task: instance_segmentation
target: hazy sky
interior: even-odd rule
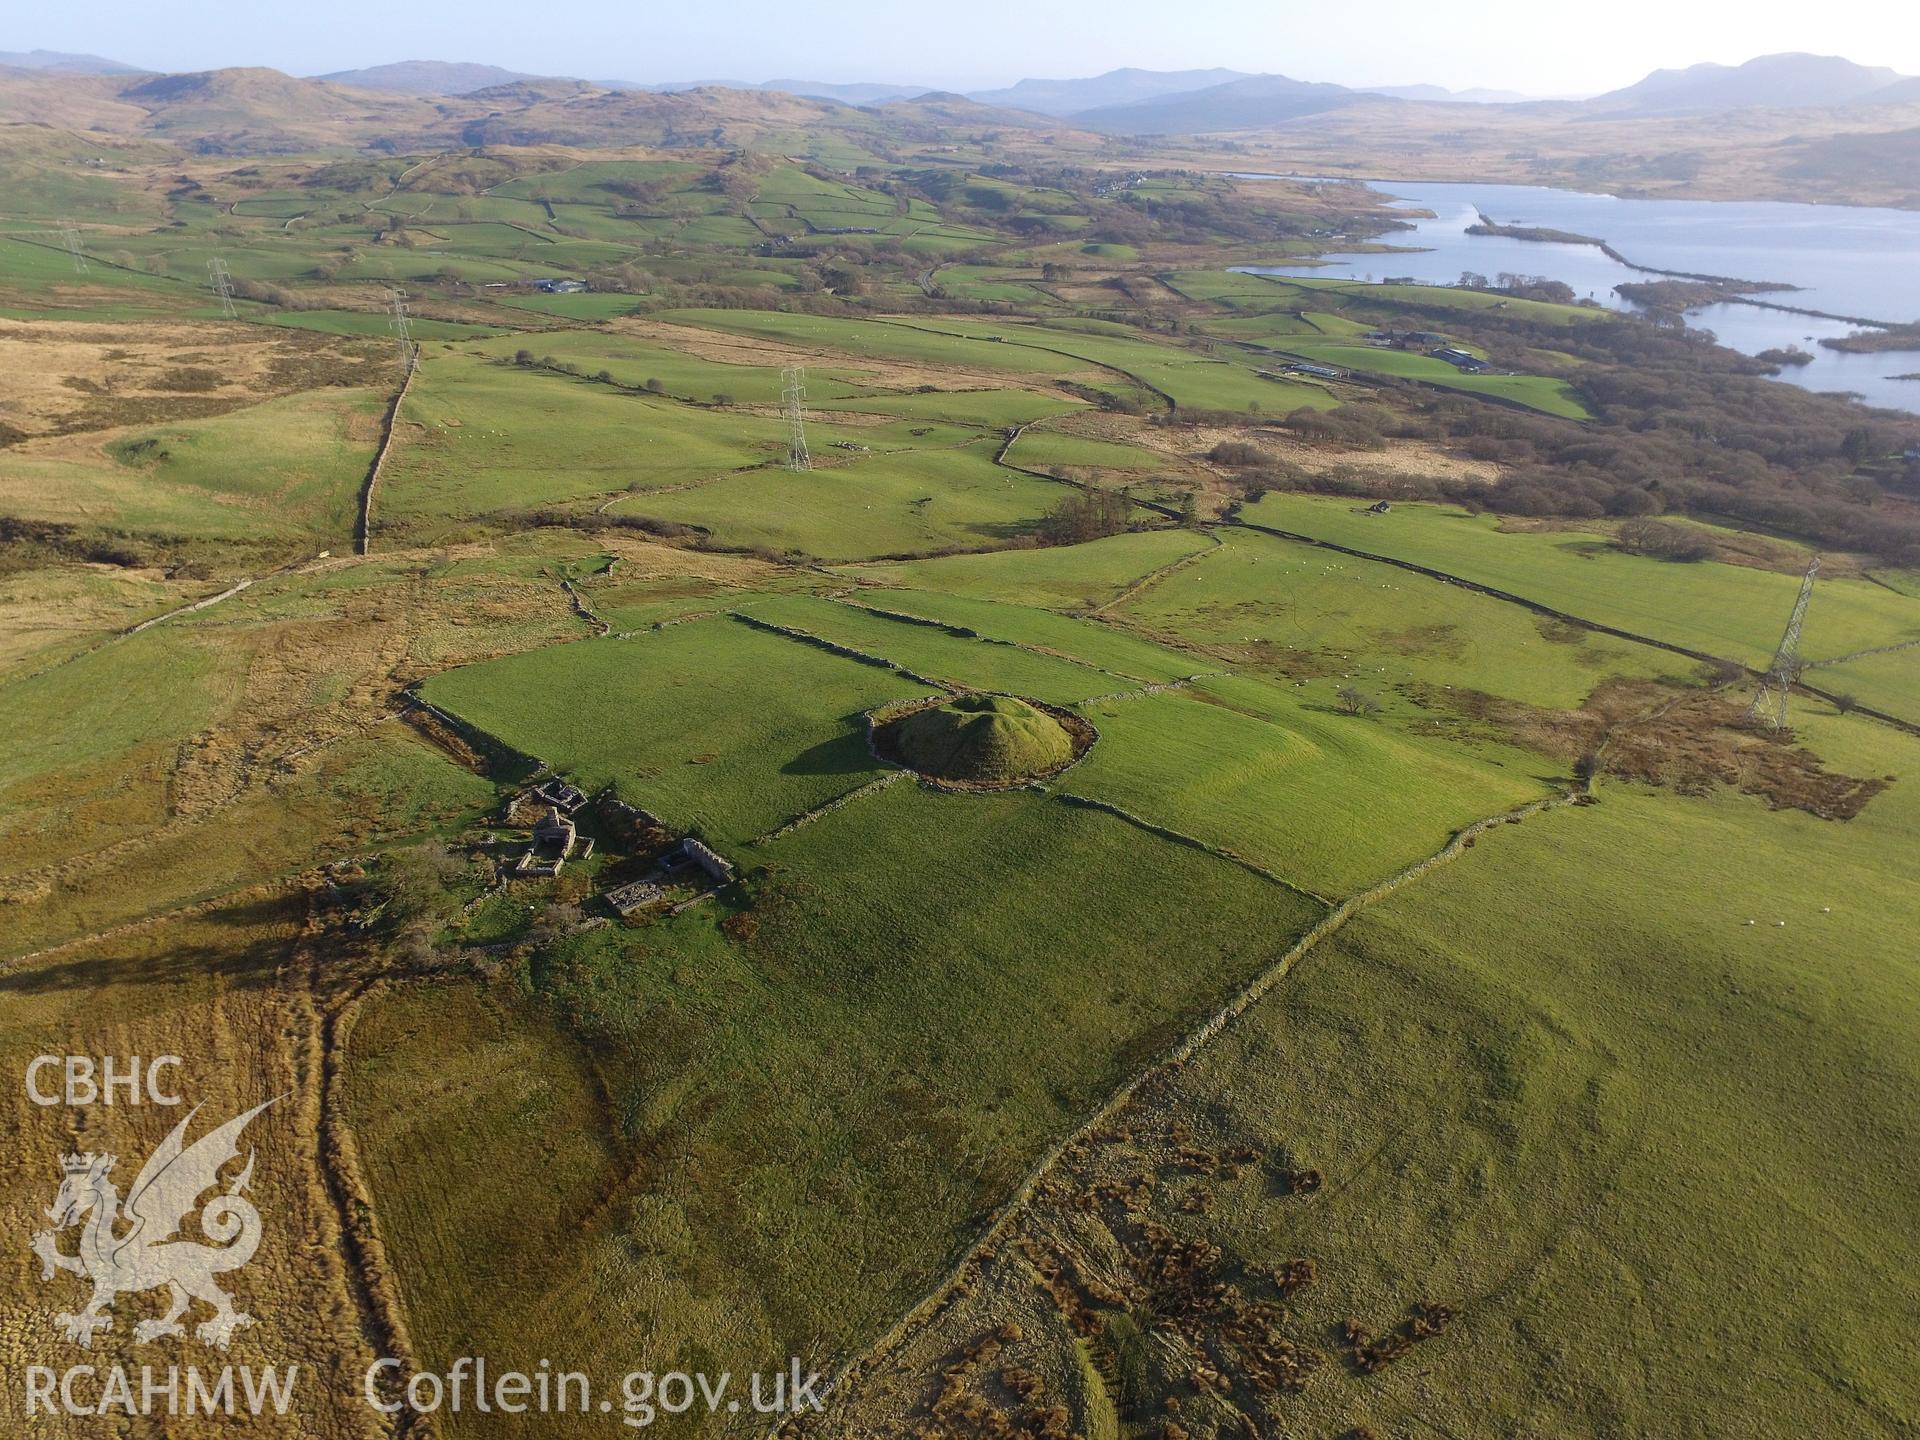
[[[308,74],[413,58],[487,62],[526,71],[639,81],[791,78],[889,81],[960,89],[1002,85],[1026,76],[1079,76],[1128,65],[1162,70],[1219,66],[1359,85],[1428,82],[1459,88],[1485,86],[1543,94],[1594,92],[1632,82],[1651,69],[1798,49],[1920,73],[1920,6],[1904,0],[1617,0],[1596,9],[1553,0],[1375,0],[1349,5],[1273,0],[920,0],[698,0],[577,0],[553,7],[495,0],[186,0],[94,0],[89,5],[18,7],[0,32],[0,48],[88,51],[162,71],[251,64]]]

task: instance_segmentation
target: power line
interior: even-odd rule
[[[403,375],[411,371],[418,351],[411,335],[411,319],[404,291],[396,288],[388,291],[389,327],[395,338],[398,361]]]
[[[75,271],[83,274],[89,272],[89,267],[84,254],[79,230],[69,223],[63,223],[59,233],[72,261]]]
[[[805,370],[800,366],[789,366],[782,369],[782,408],[788,429],[789,450],[787,468],[793,471],[806,471],[812,468],[811,459],[804,432]]]
[[[1798,652],[1801,631],[1821,559],[1816,555],[1809,564],[1787,626],[1748,712],[1749,722],[1779,731],[1787,727],[1789,698],[1792,686],[1802,667]]]
[[[233,296],[233,280],[226,262],[217,256],[207,261],[211,286],[220,299],[223,315],[230,319],[238,318]]]

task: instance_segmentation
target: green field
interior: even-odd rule
[[[39,447],[13,452],[0,475],[0,505],[22,518],[107,525],[123,530],[239,540],[303,538],[337,542],[351,539],[357,492],[371,462],[384,396],[369,390],[325,390],[272,400],[223,415],[116,433],[91,453],[77,457],[69,447]]]
[[[1127,587],[1163,567],[1211,548],[1207,539],[1189,531],[1160,531],[1117,536],[1052,552],[1016,551],[955,556],[861,567],[845,572],[885,584],[1056,609],[1089,609],[1117,598]]]
[[[1507,809],[1545,793],[1520,752],[1470,754],[1419,739],[1371,719],[1334,714],[1291,691],[1226,677],[1202,681],[1194,693],[1102,702],[1087,711],[1103,737],[1085,763],[1063,780],[1063,786],[1232,851],[1323,895],[1344,895],[1438,848],[1455,829],[1485,814]]]
[[[1221,547],[1119,607],[1119,613],[1154,633],[1168,632],[1205,640],[1246,666],[1284,677],[1302,694],[1330,704],[1336,690],[1349,683],[1380,699],[1406,685],[1470,688],[1542,705],[1576,706],[1608,675],[1641,678],[1686,676],[1697,667],[1684,658],[1568,627],[1544,624],[1520,609],[1427,577],[1253,533],[1238,533]]]
[[[940,94],[859,106],[721,86],[624,94],[544,80],[444,98],[350,90],[261,71],[79,79],[1,68],[0,161],[0,1034],[8,1053],[185,1054],[205,1113],[284,1096],[257,1132],[266,1242],[241,1291],[261,1323],[234,1351],[307,1370],[313,1439],[587,1440],[627,1417],[462,1411],[370,1426],[356,1383],[375,1353],[508,1370],[734,1373],[869,1361],[792,1440],[1718,1440],[1914,1434],[1920,1098],[1920,649],[1910,425],[1753,376],[1750,362],[1644,318],[1472,289],[1245,273],[1345,244],[1390,267],[1393,218],[1356,185],[1221,174],[1240,141],[1101,136]],[[66,1150],[151,1154],[171,1122],[152,1110],[64,1116],[21,1095],[0,1126],[30,1162],[0,1204],[18,1236],[39,1230]],[[1819,549],[1789,730],[1756,723],[1748,703]],[[0,1299],[5,1355],[40,1360],[69,1276]],[[583,788],[575,847],[547,874],[521,864],[552,778]],[[1430,330],[1490,361],[1483,377],[1364,339],[1379,328]],[[1686,564],[1627,553],[1643,510],[1714,548]],[[679,1440],[749,1440],[770,1426],[738,1412],[661,1420]],[[184,1415],[119,1428],[203,1440],[221,1427]],[[113,1363],[157,1296],[95,1350]],[[208,283],[215,259],[237,280],[233,315]],[[418,364],[393,348],[404,299]],[[1668,185],[1666,153],[1623,158]]]
[[[1730,797],[1691,802],[1609,786],[1602,804],[1493,833],[1473,854],[1363,916],[1183,1083],[1186,1104],[1229,1114],[1259,1143],[1283,1143],[1328,1174],[1328,1201],[1291,1218],[1239,1186],[1204,1231],[1253,1266],[1298,1253],[1316,1257],[1323,1281],[1303,1309],[1313,1325],[1356,1314],[1381,1324],[1423,1295],[1458,1306],[1465,1332],[1363,1384],[1314,1389],[1289,1412],[1305,1427],[1367,1422],[1381,1433],[1711,1434],[1739,1415],[1752,1434],[1896,1433],[1920,1408],[1913,1370],[1901,1358],[1913,1297],[1897,1278],[1920,1260],[1904,1203],[1916,1180],[1907,1132],[1920,1090],[1910,1039],[1917,993],[1896,957],[1917,922],[1913,888],[1886,873],[1880,848],[1912,821],[1911,797],[1845,829]],[[1883,764],[1902,765],[1912,743],[1872,739]],[[1810,1283],[1828,1300],[1807,1308]]]
[[[1148,841],[1122,821],[1033,796],[943,797],[896,786],[770,846],[762,922],[751,943],[730,945],[694,914],[634,941],[608,930],[569,943],[535,977],[538,995],[589,1040],[575,1060],[533,1020],[490,1016],[456,994],[446,1027],[422,998],[379,1013],[357,1040],[356,1130],[365,1137],[404,1288],[428,1325],[430,1354],[449,1354],[455,1328],[497,1356],[553,1354],[564,1342],[580,1366],[619,1374],[639,1356],[745,1368],[821,1338],[866,1335],[930,1281],[939,1259],[1057,1129],[1227,985],[1248,973],[1309,920],[1315,908],[1266,882],[1179,846]],[[518,1267],[462,1264],[473,1236],[495,1233],[482,1198],[514,1183],[538,1184],[542,1199],[500,1254],[540,1254],[535,1304]],[[538,1164],[502,1156],[481,1112],[533,1129],[558,1124],[558,1151]],[[658,1156],[617,1209],[581,1224],[580,1203],[627,1154]],[[445,1046],[461,1057],[425,1102],[399,1109],[377,1098],[401,1076],[433,1063]],[[1139,865],[1157,880],[1086,915],[1057,898]],[[437,1175],[482,1207],[469,1230],[425,1186]],[[581,1327],[581,1307],[595,1293],[633,1297],[596,1327]],[[596,1116],[585,1075],[612,1087],[612,1109]],[[1186,930],[1177,952],[1149,939],[1172,923]],[[466,1116],[425,1123],[450,1104]]]
[[[964,688],[1011,693],[1063,705],[1134,686],[1127,677],[1016,645],[951,634],[938,628],[823,599],[796,595],[749,601],[739,608],[756,618],[803,631],[891,661],[928,679]]]
[[[423,687],[426,698],[563,771],[589,790],[613,784],[624,798],[724,845],[738,845],[864,782],[879,773],[854,718],[878,703],[925,691],[900,677],[722,617],[683,624],[640,636],[538,651],[444,673]]]
[[[1088,368],[1072,357],[1056,355],[1022,346],[1005,345],[984,337],[963,336],[913,324],[845,319],[807,315],[740,311],[665,311],[660,319],[810,347],[855,359],[877,359],[939,363],[1010,374],[1045,375],[1071,374]]]
[[[1761,666],[1771,656],[1798,594],[1799,576],[1716,562],[1681,564],[1626,554],[1611,546],[1604,531],[1550,529],[1507,534],[1494,516],[1472,516],[1443,506],[1401,505],[1387,516],[1370,516],[1352,502],[1275,494],[1246,509],[1252,521],[1424,565],[1546,603],[1596,621]],[[1829,579],[1818,582],[1806,621],[1801,652],[1809,657],[1840,654],[1914,637],[1920,624],[1920,604],[1863,579]]]
[[[783,433],[776,420],[720,415],[665,399],[641,396],[557,375],[528,376],[459,352],[427,356],[402,416],[414,427],[398,450],[379,500],[383,521],[414,529],[546,504],[682,484],[769,462],[782,453]]]
[[[913,449],[824,462],[806,472],[766,469],[713,480],[694,488],[621,500],[619,511],[699,526],[729,545],[759,546],[840,561],[990,545],[1024,535],[1060,498],[1060,486],[994,465],[998,442],[987,438],[956,448]]]

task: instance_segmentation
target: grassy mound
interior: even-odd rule
[[[1074,756],[1073,738],[1059,720],[1025,701],[1013,697],[979,694],[970,695],[915,713],[901,723],[896,744],[903,759],[916,770],[939,779],[993,785],[1014,783],[1025,777],[1050,772],[1068,763]]]

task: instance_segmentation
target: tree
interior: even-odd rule
[[[1081,543],[1119,533],[1128,528],[1130,503],[1125,497],[1108,491],[1094,489],[1080,492],[1061,501],[1041,522],[1038,533],[1042,543],[1049,545],[1067,545]]]
[[[1352,686],[1343,686],[1336,693],[1336,703],[1342,712],[1352,716],[1371,715],[1378,713],[1381,707],[1376,699]]]
[[[658,377],[649,377],[645,382],[644,387],[649,393],[658,394],[663,393],[665,388],[663,383]]]
[[[1617,546],[1629,553],[1678,562],[1697,562],[1712,558],[1716,552],[1712,541],[1702,531],[1650,518],[1635,518],[1621,525],[1616,536]]]
[[[1847,430],[1841,443],[1841,452],[1848,462],[1856,466],[1877,458],[1884,454],[1887,447],[1871,427],[1859,426]]]

